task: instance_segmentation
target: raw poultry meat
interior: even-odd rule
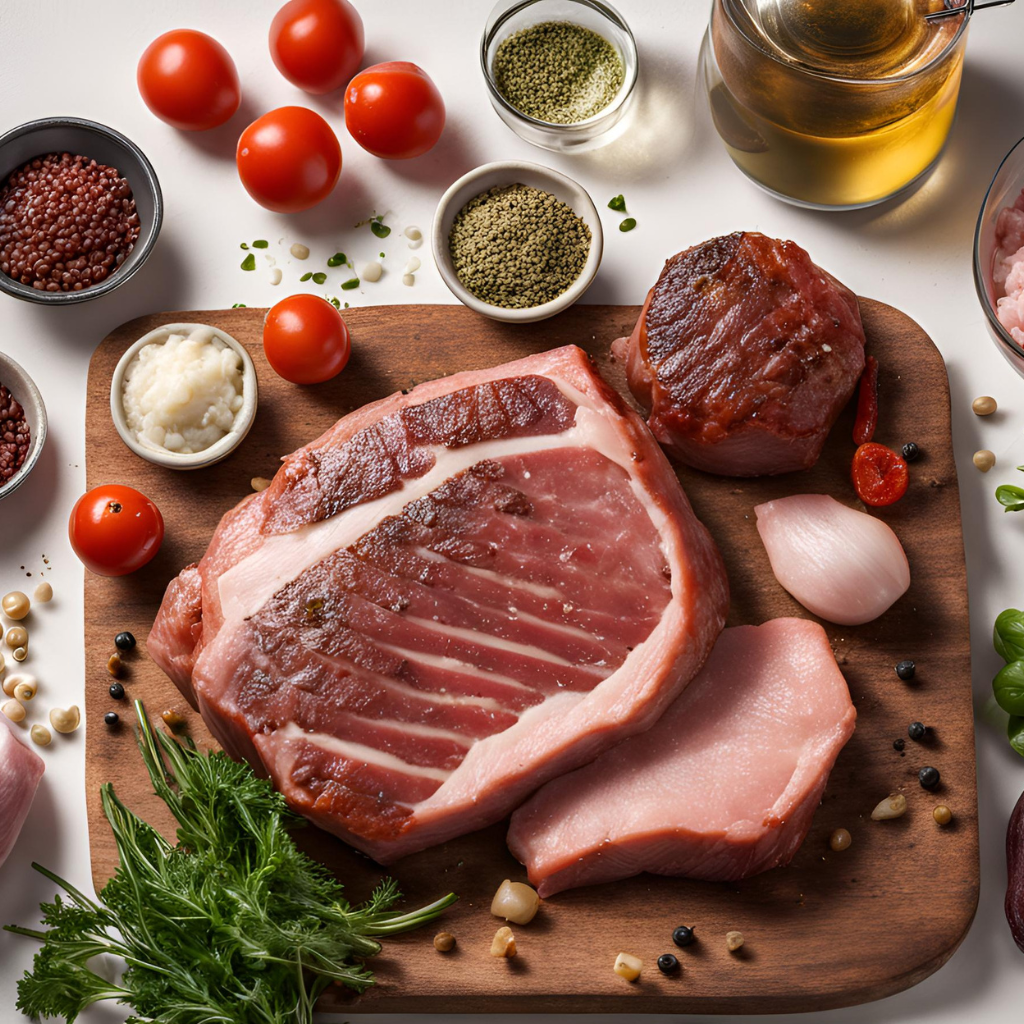
[[[813,466],[840,411],[851,396],[865,364],[865,338],[856,295],[815,264],[800,246],[755,232],[738,232],[702,243],[670,258],[648,296],[631,337],[614,342],[613,353],[625,363],[630,390],[648,412],[648,423],[657,439],[681,462],[707,472],[729,476],[754,476],[784,473]]]
[[[508,839],[510,850],[524,865],[542,897],[575,887],[626,878],[644,872],[712,880],[736,880],[790,862],[806,835],[837,756],[853,732],[856,713],[824,630],[812,621],[786,618],[724,630],[702,671],[648,733],[628,739],[583,768],[548,783],[513,814]]]
[[[728,600],[724,567],[711,538],[694,516],[675,475],[642,421],[598,376],[584,352],[570,346],[487,370],[457,374],[371,404],[343,418],[316,441],[287,457],[271,485],[224,516],[202,561],[172,582],[148,642],[149,652],[195,703],[222,746],[268,774],[296,810],[383,862],[498,821],[544,781],[584,764],[621,739],[651,726],[703,664],[723,624]]]
[[[0,716],[0,793],[0,866],[5,861],[19,835],[28,814],[44,769],[44,762],[36,753],[14,736],[14,730],[5,716]]]

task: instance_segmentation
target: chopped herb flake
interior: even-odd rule
[[[383,259],[384,257],[385,259],[385,254],[383,251],[379,253],[379,258]]]
[[[309,280],[313,277],[313,272],[305,272],[300,278],[300,283],[305,282]]]
[[[234,303],[231,308],[247,308],[246,304],[240,303]]]
[[[249,248],[248,244],[244,242],[240,244],[240,248],[243,250],[248,250]]]
[[[327,276],[324,272],[317,272],[312,274],[312,279],[316,285],[320,285],[325,284]]]
[[[387,237],[391,232],[391,228],[383,224],[383,214],[370,221],[370,226],[371,230],[375,236],[382,239]]]
[[[358,287],[360,282],[358,278],[353,278],[346,281],[341,284],[341,288],[344,290],[352,290]]]
[[[253,248],[261,249],[265,249],[269,247],[269,242],[266,240],[261,239],[255,240],[252,244]]]
[[[619,226],[619,231],[626,232],[633,230],[636,226],[637,222],[634,218],[630,217],[622,221]]]
[[[327,265],[333,268],[347,263],[347,258],[345,254],[341,252],[338,252],[327,260]]]
[[[626,212],[626,204],[623,195],[619,194],[610,200],[608,203],[609,208],[618,212]]]
[[[347,309],[351,307],[350,306],[349,302],[346,301],[344,304],[343,308]]]
[[[250,252],[243,260],[240,266],[243,271],[254,271],[256,267],[255,255]]]
[[[335,308],[340,309],[341,305],[340,300],[336,297],[332,296],[327,298]]]

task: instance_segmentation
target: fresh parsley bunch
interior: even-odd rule
[[[381,951],[376,937],[407,931],[429,922],[455,901],[453,893],[421,909],[401,914],[390,910],[400,895],[393,879],[384,880],[365,904],[350,906],[336,877],[297,848],[289,832],[301,823],[270,784],[222,753],[203,753],[153,729],[140,702],[136,702],[140,749],[155,790],[178,820],[177,844],[171,844],[120,802],[109,783],[101,787],[102,806],[119,848],[119,866],[95,902],[44,867],[33,866],[67,893],[41,906],[45,931],[9,926],[7,930],[39,940],[42,946],[18,987],[18,1008],[33,1017],[48,1016],[74,1021],[82,1009],[99,1000],[114,999],[135,1009],[125,1024],[155,1021],[173,1024],[310,1024],[316,999],[332,981],[362,992],[374,979],[362,960]],[[104,979],[90,967],[90,960],[104,952],[122,958],[127,965],[119,984]]]

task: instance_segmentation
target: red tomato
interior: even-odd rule
[[[889,505],[897,501],[905,494],[908,484],[908,468],[906,462],[897,453],[885,446],[877,443],[864,443],[855,451],[852,467],[852,477],[857,494],[865,504],[877,507]]]
[[[316,295],[300,293],[281,300],[270,309],[264,324],[263,340],[265,355],[272,368],[284,379],[297,384],[319,383],[335,377],[347,364],[351,349],[349,331],[341,314],[331,303]]]
[[[269,40],[272,59],[283,76],[294,85],[311,94],[324,94],[344,86],[357,71],[364,54],[364,34],[362,20],[348,0],[291,0],[277,12],[270,29]]]
[[[359,73],[349,84],[345,94],[344,104],[346,125],[353,138],[365,149],[377,156],[387,159],[407,159],[423,155],[436,144],[444,128],[445,110],[441,95],[430,78],[421,68],[409,62],[396,61],[377,64]]]
[[[164,522],[156,505],[142,493],[130,487],[119,485],[103,485],[90,490],[76,502],[69,519],[69,537],[75,553],[89,570],[102,576],[121,576],[133,572],[148,563],[158,551],[164,536]]]
[[[337,137],[323,117],[308,108],[289,106],[275,109],[257,119],[244,130],[238,141],[236,163],[242,183],[252,198],[261,205],[276,212],[293,213],[312,207],[323,200],[333,189],[341,172],[342,156]]]
[[[137,71],[137,85],[144,101],[154,115],[176,128],[195,131],[213,128],[225,123],[237,110],[240,102],[240,87],[236,67],[227,50],[217,41],[203,32],[187,29],[166,32],[149,45],[140,59]]]

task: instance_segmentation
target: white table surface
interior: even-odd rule
[[[589,156],[559,157],[533,148],[507,130],[488,106],[476,51],[491,0],[357,0],[366,25],[367,62],[411,58],[431,73],[447,102],[448,124],[436,151],[414,162],[389,164],[370,157],[349,139],[339,118],[340,96],[312,99],[292,87],[274,70],[265,41],[276,0],[104,1],[101,5],[59,0],[0,0],[0,130],[46,115],[80,115],[117,127],[140,145],[153,161],[163,187],[167,213],[159,243],[144,270],[111,297],[56,311],[0,296],[0,347],[23,364],[43,391],[51,431],[40,464],[20,491],[0,505],[0,590],[33,587],[47,554],[56,599],[32,618],[32,667],[52,704],[83,704],[84,686],[107,686],[101,666],[83,666],[82,571],[68,545],[65,522],[84,485],[84,395],[89,356],[104,334],[125,320],[150,311],[270,304],[297,288],[298,266],[284,262],[285,284],[270,286],[260,254],[257,273],[241,272],[239,242],[264,237],[278,256],[296,239],[311,246],[310,270],[339,248],[360,260],[374,257],[379,244],[355,222],[387,209],[390,223],[428,226],[438,194],[458,175],[484,161],[514,157],[546,163],[577,177],[604,211],[607,235],[604,262],[587,301],[639,303],[666,256],[700,240],[744,227],[794,239],[853,289],[904,309],[929,331],[948,363],[969,572],[976,707],[984,705],[997,662],[990,645],[991,622],[1002,607],[1024,603],[1024,518],[1002,516],[991,492],[1021,462],[1024,389],[988,338],[971,279],[971,238],[982,196],[997,163],[1024,131],[1024,4],[978,15],[969,45],[959,115],[945,155],[933,176],[906,201],[852,214],[799,211],[768,198],[735,171],[713,131],[695,83],[698,49],[709,5],[703,0],[616,0],[638,38],[642,71],[642,107],[628,135]],[[977,920],[961,949],[940,972],[910,991],[872,1005],[815,1016],[824,1024],[981,1020],[1001,1024],[1019,1021],[1024,964],[1003,919],[1005,823],[1024,782],[1024,763],[980,716],[977,727],[982,884]],[[288,103],[308,104],[324,113],[338,131],[345,159],[335,195],[315,210],[291,218],[272,214],[251,203],[237,181],[233,157],[237,133],[257,113]],[[37,904],[54,890],[28,868],[37,859],[86,889],[90,878],[83,780],[84,729],[44,750],[47,769],[28,824],[0,875],[0,920],[33,923]],[[155,35],[174,27],[198,27],[218,37],[234,56],[243,82],[243,108],[227,126],[204,134],[179,133],[149,115],[135,90],[135,61]],[[355,304],[450,301],[424,247],[414,289],[400,284],[407,252],[391,236],[383,281],[343,295]],[[33,943],[0,931],[0,1021],[14,1021],[15,981],[30,961]],[[639,227],[623,235],[605,202],[622,191]],[[969,403],[978,393],[997,396],[1001,412],[986,421],[972,416]],[[984,478],[972,467],[971,454],[983,446],[1001,455],[998,469]],[[83,1015],[86,1022],[124,1020],[124,1011],[100,1007]],[[124,481],[131,483],[132,458],[126,451]],[[885,929],[885,907],[879,907],[877,926]]]

